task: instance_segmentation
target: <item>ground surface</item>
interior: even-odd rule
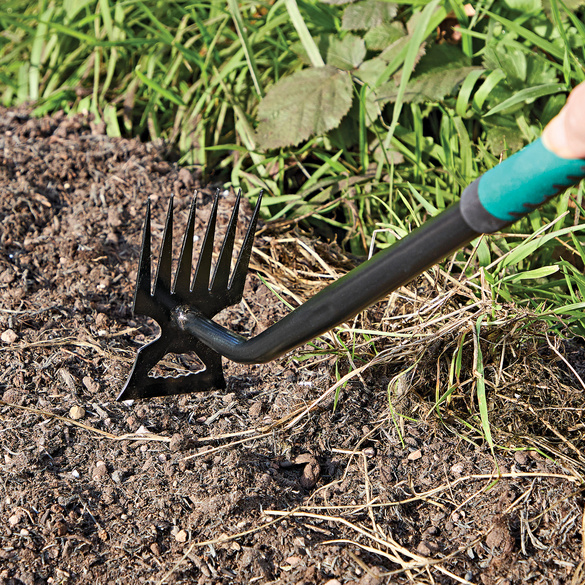
[[[146,197],[154,202],[153,230],[159,241],[166,203],[174,192],[178,242],[196,180],[174,166],[160,146],[107,138],[84,118],[31,119],[23,112],[0,110],[0,446],[0,583],[276,583],[578,583],[582,583],[582,423],[585,392],[575,376],[547,343],[516,341],[514,321],[497,340],[483,339],[495,457],[476,430],[461,421],[474,421],[473,375],[461,382],[437,414],[432,404],[449,386],[445,360],[459,344],[473,352],[471,337],[460,333],[472,320],[451,328],[440,316],[456,310],[474,320],[485,307],[448,296],[428,278],[371,311],[358,326],[419,333],[374,341],[380,355],[368,366],[373,354],[366,341],[353,356],[319,354],[301,361],[285,358],[261,367],[226,364],[227,390],[129,404],[115,402],[137,350],[156,330],[144,319],[130,314]],[[251,264],[291,302],[304,298],[348,265],[334,249],[293,234],[263,229]],[[256,276],[250,276],[244,302],[221,317],[224,323],[244,334],[257,333],[287,311]],[[579,374],[584,352],[576,344],[563,353]],[[341,387],[334,411],[335,378],[348,373],[351,358],[359,369]],[[209,213],[210,193],[203,190],[198,235]],[[225,226],[233,193],[222,198],[220,225]],[[423,350],[410,339],[428,335],[438,340]],[[501,351],[490,361],[489,344]],[[392,377],[416,363],[416,367],[397,379]]]

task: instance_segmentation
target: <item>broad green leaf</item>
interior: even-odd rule
[[[347,34],[342,40],[331,35],[327,53],[326,60],[327,64],[341,69],[350,70],[357,69],[362,63],[366,54],[366,49],[364,39],[352,34]]]
[[[403,100],[406,103],[418,103],[424,101],[439,101],[452,94],[454,91],[476,67],[464,67],[453,69],[448,67],[443,69],[439,68],[428,73],[412,78],[407,85]],[[379,88],[378,93],[378,98],[383,101],[388,101],[392,102],[396,100],[398,95],[398,84],[393,80]]]
[[[524,88],[527,74],[527,62],[525,53],[516,47],[511,47],[499,42],[486,46],[484,53],[483,63],[486,69],[495,70],[500,69],[506,74],[506,82],[511,86],[518,89]]]
[[[384,23],[367,31],[364,38],[368,50],[375,51],[383,51],[400,38],[404,37],[406,33],[403,24],[399,22],[394,22],[390,23]]]
[[[542,9],[542,0],[505,0],[505,4],[511,9],[524,13],[530,13]]]
[[[387,66],[387,62],[378,57],[374,57],[363,62],[360,66],[358,70],[354,72],[355,76],[372,87],[374,87],[377,80],[384,72]]]
[[[342,28],[345,30],[368,30],[386,23],[391,23],[396,15],[397,9],[396,5],[386,2],[374,0],[363,0],[347,7],[344,12],[342,20]]]
[[[501,126],[489,126],[487,132],[487,144],[490,152],[498,155],[506,150],[513,152],[520,150],[524,146],[525,142],[522,132],[517,126],[513,127]]]
[[[351,107],[353,95],[353,86],[350,74],[328,65],[323,67],[305,69],[281,80],[269,89],[265,97],[260,103],[258,113],[259,122],[256,136],[259,146],[263,149],[271,149],[296,145],[313,135],[321,135],[338,126]]]

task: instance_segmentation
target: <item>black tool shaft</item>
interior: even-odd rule
[[[343,277],[328,286],[295,310],[254,338],[246,339],[219,325],[195,310],[182,306],[175,309],[174,316],[179,328],[192,335],[216,352],[233,361],[244,363],[262,363],[270,361],[299,346],[351,318],[370,305],[405,284],[479,235],[463,220],[458,202],[390,247],[378,253]]]

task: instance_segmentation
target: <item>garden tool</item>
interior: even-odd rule
[[[172,198],[169,205],[157,274],[151,289],[150,204],[147,209],[134,303],[134,312],[153,318],[161,328],[160,336],[140,349],[128,380],[117,400],[135,399],[187,393],[225,387],[221,356],[240,363],[264,363],[272,360],[346,321],[482,234],[495,232],[516,221],[551,198],[585,177],[585,160],[561,158],[546,147],[541,138],[484,174],[465,189],[460,200],[390,247],[380,252],[328,286],[276,323],[255,337],[247,339],[214,322],[213,317],[223,309],[241,301],[261,200],[257,202],[234,269],[230,271],[240,197],[236,201],[214,272],[211,277],[212,255],[218,200],[216,196],[195,273],[191,279],[195,208],[194,200],[191,210],[174,282],[171,284],[172,240]],[[194,352],[205,366],[205,370],[178,377],[153,377],[148,373],[166,354]]]

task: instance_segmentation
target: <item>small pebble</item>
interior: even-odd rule
[[[363,454],[368,458],[373,458],[376,454],[376,450],[372,447],[368,447],[362,450]]]
[[[97,479],[104,477],[107,475],[107,468],[105,462],[101,461],[97,461],[93,473],[93,477]]]
[[[417,450],[409,454],[407,458],[410,461],[415,461],[421,458],[422,457],[422,453],[420,449],[417,449]]]
[[[528,462],[528,456],[526,452],[524,451],[517,451],[514,456],[516,463],[522,466],[525,466]]]
[[[187,532],[184,530],[180,530],[175,536],[176,541],[182,543],[186,542],[187,540]]]
[[[91,377],[87,376],[85,376],[82,381],[82,382],[85,387],[89,392],[96,393],[99,389],[99,384],[92,379]]]
[[[115,470],[111,475],[112,480],[117,484],[120,484],[122,481],[123,473],[118,470]]]
[[[69,412],[69,415],[72,420],[79,420],[85,417],[85,410],[83,407],[77,406],[72,406]]]
[[[160,556],[161,553],[159,545],[155,542],[150,545],[150,549],[152,553],[156,556]]]
[[[22,518],[22,514],[16,513],[12,515],[11,515],[8,521],[10,527],[14,527],[19,523]]]
[[[14,343],[17,339],[18,337],[16,333],[11,329],[9,329],[5,331],[0,335],[0,339],[5,343],[10,344]]]
[[[70,372],[66,369],[65,368],[61,368],[57,371],[62,380],[65,384],[70,390],[75,390],[75,382],[73,377]]]
[[[462,463],[455,463],[451,468],[451,472],[455,475],[460,475],[463,473],[464,469],[464,467]]]
[[[250,406],[249,410],[249,414],[250,418],[257,418],[262,412],[263,407],[263,403],[260,401],[256,402],[255,402]]]

